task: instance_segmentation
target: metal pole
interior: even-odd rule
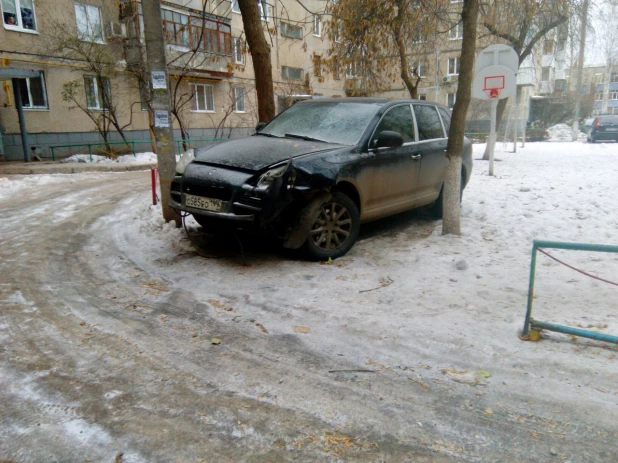
[[[515,119],[513,129],[514,142],[513,147],[513,152],[517,154],[517,145],[518,125],[520,108],[519,105],[520,87],[518,86],[516,87],[515,104]]]
[[[492,176],[494,175],[494,150],[496,139],[496,124],[497,112],[498,98],[491,98],[491,112],[489,146],[489,175]]]
[[[23,108],[21,93],[19,89],[19,79],[12,79],[15,101],[17,111],[21,134],[22,143],[24,155],[24,162],[30,162],[30,152],[28,144],[28,137]]]
[[[531,315],[534,291],[535,271],[536,264],[537,246],[534,242],[532,250],[532,254],[530,267],[529,288],[528,293],[527,310],[523,330],[523,335],[527,335],[529,332],[529,326]]]

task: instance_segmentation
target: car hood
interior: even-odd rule
[[[307,154],[329,151],[334,149],[341,148],[341,145],[321,142],[308,141],[290,138],[278,138],[262,136],[252,136],[245,138],[231,140],[197,149],[195,159],[198,162],[227,166],[253,171],[258,171],[276,163]]]

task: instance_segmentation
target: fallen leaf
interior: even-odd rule
[[[477,372],[477,376],[485,378],[487,378],[491,377],[491,375],[488,371],[484,370],[480,370]]]
[[[260,323],[256,323],[256,326],[260,328],[261,331],[267,334],[268,334],[268,330]]]
[[[217,338],[212,337],[211,342],[213,345],[217,345],[221,344],[221,340]]]
[[[488,409],[485,409],[484,413],[490,415],[488,414],[493,414],[493,410],[490,408],[486,408]]]
[[[294,331],[300,333],[308,333],[312,330],[308,327],[302,326],[294,326]]]
[[[80,326],[85,326],[86,324],[86,322],[82,321],[80,324]]]

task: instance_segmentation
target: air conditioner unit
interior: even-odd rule
[[[126,25],[122,23],[112,21],[107,24],[106,31],[106,35],[107,39],[122,38],[126,37]]]
[[[451,82],[452,80],[452,76],[445,76],[442,78],[442,82],[447,83]]]

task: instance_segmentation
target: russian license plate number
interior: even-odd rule
[[[221,200],[204,197],[185,194],[185,206],[206,210],[216,212],[220,211],[222,207],[222,202]]]
[[[610,132],[614,132],[618,131],[618,128],[610,127],[605,129],[607,130],[606,131]]]

